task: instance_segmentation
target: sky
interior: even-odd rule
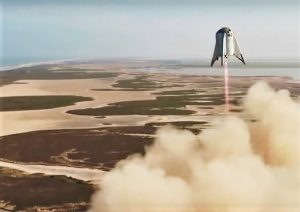
[[[164,59],[211,59],[215,42],[215,31],[224,26],[230,26],[236,34],[240,46],[245,58],[262,59],[300,59],[300,6],[298,0],[269,0],[261,1],[257,0],[245,1],[229,0],[225,1],[191,0],[154,0],[150,1],[142,0],[70,0],[0,0],[1,4],[0,26],[1,34],[0,44],[1,48],[0,55],[2,65],[25,62],[31,62],[68,59],[103,58],[122,58],[126,57]]]

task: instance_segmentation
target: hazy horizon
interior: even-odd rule
[[[64,1],[38,1],[34,0],[24,1],[13,0],[7,1],[1,0],[2,14],[0,21],[2,47],[0,53],[2,60],[1,65],[67,59],[108,58],[141,58],[164,59],[211,59],[215,42],[215,31],[224,26],[230,26],[236,34],[240,46],[245,58],[250,59],[284,59],[299,60],[300,56],[299,37],[300,37],[299,4],[298,0],[278,1],[254,1],[243,3],[233,0],[226,1],[226,5],[220,1],[201,1],[189,0],[184,3],[175,0],[155,1],[151,2],[131,0],[120,1],[116,0],[108,1]]]

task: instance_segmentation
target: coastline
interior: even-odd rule
[[[122,68],[130,72],[153,73],[159,73],[187,75],[196,75],[200,76],[202,75],[223,76],[223,68],[217,64],[213,67],[210,67],[209,63],[209,59],[183,59],[169,60],[126,58],[115,59],[105,58],[97,58],[83,59],[77,58],[75,59],[49,60],[50,61],[35,62],[23,63],[11,65],[0,66],[0,72],[13,70],[26,67],[28,68],[41,65],[65,65],[69,66],[72,65],[84,70],[81,66],[87,63],[91,63],[100,67],[105,64],[112,64],[129,63]],[[243,66],[235,61],[229,61],[229,72],[232,77],[243,77],[247,76],[252,77],[291,77],[293,80],[300,81],[300,61],[296,59],[284,59],[280,60],[275,58],[273,59],[249,59],[246,66]],[[128,64],[135,64],[132,68]]]
[[[16,69],[21,68],[28,67],[32,67],[40,65],[45,65],[60,64],[66,62],[72,61],[76,61],[79,59],[64,59],[60,60],[53,60],[37,62],[20,63],[16,64],[0,66],[0,72],[3,71],[7,71]]]

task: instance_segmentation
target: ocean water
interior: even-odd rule
[[[283,67],[279,68],[258,68],[260,67],[255,68],[251,67],[235,68],[230,68],[229,66],[229,74],[232,76],[271,76],[286,77],[290,77],[296,80],[300,80],[300,69],[298,68]],[[162,70],[163,72],[170,73],[200,75],[208,75],[219,76],[223,76],[223,68],[184,68],[180,69],[172,69]]]
[[[228,63],[229,74],[232,76],[268,76],[289,77],[295,80],[300,80],[300,61],[294,60],[262,60],[260,61],[248,61],[246,65],[243,65],[238,62]],[[166,73],[186,74],[193,75],[204,75],[223,76],[225,70],[216,62],[214,66],[210,68],[210,61],[201,61],[200,63],[194,62],[172,65],[163,66],[159,68],[155,67],[151,68],[147,68],[133,69],[136,71],[140,71]]]
[[[229,74],[232,76],[267,76],[290,77],[295,80],[300,80],[300,61],[294,60],[267,60],[253,61],[249,60],[251,61],[247,61],[247,65],[243,65],[236,61],[228,63]],[[128,68],[129,71],[133,71],[159,73],[181,74],[196,75],[204,75],[223,76],[223,69],[217,61],[214,66],[215,67],[210,67],[210,61],[201,59],[197,60],[193,59],[194,60],[159,60],[162,65],[158,66],[157,65],[144,67],[142,64],[140,68]],[[78,61],[75,59],[70,59],[60,60],[56,58],[47,59],[41,58],[39,59],[21,58],[14,60],[8,61],[0,66],[0,70],[11,70],[19,67],[39,65],[42,64],[49,64],[62,63],[65,61]],[[121,60],[114,59],[118,62]],[[125,62],[128,59],[124,59]],[[85,61],[84,59],[79,61]],[[86,60],[87,63],[90,60]]]
[[[27,58],[21,57],[18,57],[14,58],[2,58],[0,63],[0,67],[15,66],[23,64],[33,63],[45,61],[45,59],[37,58]]]
[[[17,57],[15,58],[7,58],[3,59],[3,57],[0,64],[0,71],[10,70],[21,67],[26,67],[43,64],[56,63],[58,62],[70,60],[71,59],[54,58],[56,57],[50,58],[31,58],[21,57]]]

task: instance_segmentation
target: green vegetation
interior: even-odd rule
[[[145,101],[143,106],[138,106],[140,107],[136,108],[133,106],[110,106],[99,108],[91,108],[67,111],[67,113],[79,115],[88,115],[92,116],[107,115],[189,115],[194,113],[194,111],[180,109],[172,108],[161,108],[157,109],[147,106],[147,101]]]
[[[89,101],[93,100],[94,99],[89,97],[75,96],[66,95],[64,96],[56,95],[53,95],[49,96],[18,96],[4,97],[0,97],[0,111],[10,111],[31,110],[48,109],[66,106],[72,105],[76,103],[76,102]]]
[[[149,89],[89,89],[92,91],[146,91]]]
[[[82,209],[82,212],[86,210],[90,198],[94,191],[93,186],[85,183],[85,182],[62,176],[45,176],[41,174],[35,174],[29,175],[12,169],[2,168],[0,166],[0,200],[16,206],[13,211],[26,211],[35,206],[44,207],[48,207],[61,205],[64,209],[64,204],[71,203],[86,203]],[[17,176],[13,173],[17,173]],[[29,211],[35,211],[34,209]]]
[[[159,92],[158,92],[152,94],[161,95],[191,95],[196,94],[200,91],[195,89],[191,89],[189,90],[171,90]]]
[[[156,128],[168,125],[172,125],[171,126],[179,129],[183,129],[188,130],[195,134],[199,134],[202,130],[202,129],[207,127],[208,122],[204,121],[173,121],[169,122],[153,122],[147,123],[146,122],[145,127],[151,127]]]
[[[101,71],[97,72],[93,69],[93,72],[87,72],[90,70],[71,68],[66,68],[55,70],[50,70],[51,66],[43,65],[45,66],[42,66],[26,67],[12,70],[0,72],[0,86],[12,83],[17,80],[51,80],[74,79],[82,79],[103,78],[116,77],[120,74],[116,72],[105,72]]]
[[[239,113],[243,111],[243,109],[231,109],[228,111],[233,112]]]
[[[142,76],[138,76],[133,79],[118,80],[113,86],[114,87],[133,90],[141,91],[146,90],[152,90],[158,88],[160,88],[169,87],[167,86],[160,85],[152,81],[146,79],[148,78],[144,75]]]
[[[143,154],[145,146],[151,144],[154,138],[146,135],[151,135],[155,133],[155,129],[151,127],[139,126],[113,127],[109,125],[109,127],[86,129],[73,129],[51,130],[36,131],[9,135],[0,137],[0,158],[11,161],[15,161],[25,163],[31,163],[59,165],[79,167],[90,167],[99,168],[103,170],[109,170],[114,167],[117,162],[129,156],[130,154],[139,153]],[[67,152],[69,152],[63,160],[61,156]],[[146,136],[139,136],[143,134]]]
[[[173,121],[171,122],[152,122],[145,124],[145,126],[158,127],[167,125],[171,125],[177,127],[183,128],[190,127],[197,125],[204,125],[209,123],[205,121]]]
[[[208,123],[207,121],[173,121],[169,122],[169,121],[167,122],[151,122],[144,125],[146,126],[155,127],[167,125],[169,124],[177,127],[188,127],[196,125],[204,125]]]
[[[214,109],[214,107],[205,106],[201,107],[201,106],[197,108],[202,109]]]
[[[194,113],[194,111],[187,110],[183,109],[178,109],[178,108],[186,106],[181,102],[174,100],[173,102],[172,99],[156,98],[158,99],[152,100],[128,101],[120,102],[103,107],[99,108],[91,108],[66,111],[69,113],[79,115],[105,116],[110,115],[189,115]]]
[[[202,95],[183,95],[159,96],[152,100],[127,101],[114,103],[104,107],[98,108],[90,108],[74,110],[66,111],[69,113],[79,115],[104,116],[111,115],[189,115],[195,113],[194,111],[184,109],[188,105],[210,106],[220,105],[224,105],[224,94],[204,94]],[[239,105],[238,96],[235,100],[230,101],[230,103],[235,105]]]
[[[105,69],[90,69],[76,68],[62,67],[58,67],[60,68],[55,69],[57,68],[50,69],[51,71],[58,72],[77,72],[75,71],[84,72],[95,72],[99,71],[100,72],[105,71]]]

